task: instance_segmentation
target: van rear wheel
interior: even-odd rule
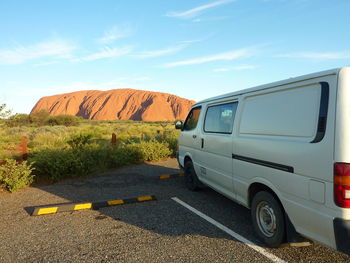
[[[192,161],[187,161],[185,164],[184,168],[185,174],[185,180],[186,186],[189,190],[194,191],[196,191],[200,189],[200,186],[201,184],[196,174]]]
[[[272,247],[279,247],[285,238],[285,228],[284,213],[282,208],[280,204],[273,195],[265,191],[261,191],[256,194],[253,199],[252,204],[251,215],[254,229],[258,236],[267,246]]]

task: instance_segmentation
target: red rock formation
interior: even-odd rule
[[[174,95],[163,93],[129,89],[114,89],[116,90],[102,91],[92,90],[75,92],[58,95],[44,97],[39,100],[30,113],[34,113],[44,109],[49,111],[51,115],[57,115],[64,114],[81,116],[87,119],[98,120],[132,120],[155,121],[173,121],[178,119],[183,120],[186,116],[190,108],[195,102]]]

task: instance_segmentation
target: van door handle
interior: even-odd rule
[[[198,135],[193,135],[191,136],[195,139],[197,136]]]
[[[204,139],[202,137],[201,142],[201,148],[205,147],[204,146]]]

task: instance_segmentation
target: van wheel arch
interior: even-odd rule
[[[248,191],[248,205],[250,209],[251,207],[252,201],[254,197],[258,192],[263,191],[270,192],[268,193],[272,194],[279,203],[281,206],[283,210],[283,212],[285,212],[284,208],[280,200],[273,190],[267,186],[261,183],[254,183],[250,185]]]
[[[270,193],[276,200],[280,205],[284,213],[285,221],[285,231],[286,237],[285,237],[287,242],[296,242],[300,241],[301,238],[299,234],[297,233],[295,228],[284,208],[283,204],[282,203],[277,195],[272,189],[265,185],[261,183],[254,183],[252,184],[251,184],[248,190],[248,204],[249,208],[251,208],[252,202],[253,199],[256,194],[262,191],[264,191]]]
[[[184,159],[184,165],[185,167],[186,162],[191,161],[192,163],[192,159],[187,155]]]
[[[187,188],[191,191],[196,191],[200,190],[202,185],[197,176],[196,172],[194,168],[193,163],[190,157],[186,156],[184,162],[184,167],[185,181]]]

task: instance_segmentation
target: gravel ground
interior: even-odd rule
[[[172,159],[163,162],[126,167],[118,170],[89,178],[69,180],[51,185],[26,188],[13,194],[0,193],[1,224],[0,247],[0,262],[272,262],[266,257],[231,237],[193,213],[170,199],[175,196],[241,235],[262,246],[256,239],[252,231],[249,210],[208,189],[197,192],[186,191],[182,177],[159,181],[159,175],[167,173],[179,173],[176,160]],[[29,216],[24,208],[33,206],[67,202],[77,202],[131,198],[150,194],[156,195],[159,200],[104,208],[97,210],[87,210],[40,216]],[[308,247],[299,248],[285,247],[277,249],[264,248],[269,252],[288,262],[350,262],[350,257],[319,245],[315,244]]]

